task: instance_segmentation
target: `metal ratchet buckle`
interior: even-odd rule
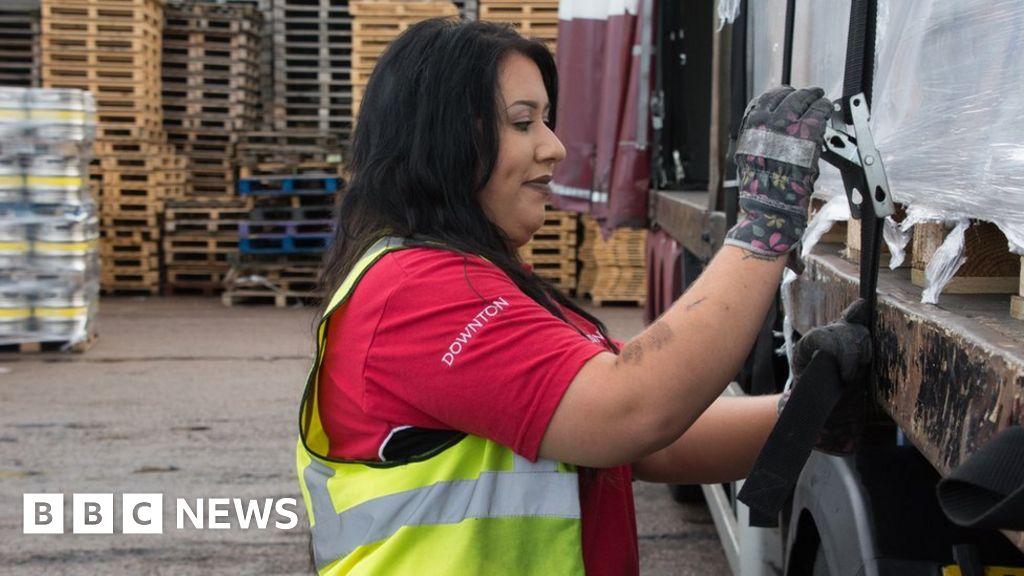
[[[847,126],[842,117],[842,100],[837,100],[834,104],[834,111],[830,125],[826,126],[823,148],[821,158],[843,172],[862,172],[868,189],[873,192],[868,195],[873,205],[875,218],[883,218],[893,213],[894,208],[881,156],[875,145],[869,125],[870,113],[863,92],[849,97],[849,109],[853,124]],[[853,218],[860,219],[864,192],[854,188],[847,190]]]

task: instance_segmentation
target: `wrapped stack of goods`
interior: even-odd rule
[[[157,294],[160,286],[160,221],[166,200],[185,197],[188,159],[177,154],[163,132],[161,102],[161,60],[163,8],[162,0],[136,0],[116,4],[99,0],[42,0],[41,70],[44,87],[83,89],[95,94],[97,111],[96,157],[90,173],[100,199],[102,287],[105,292]]]
[[[0,88],[0,347],[29,352],[60,347],[83,351],[90,346],[96,335],[95,316],[98,308],[99,280],[97,242],[99,234],[96,206],[88,190],[88,166],[95,126],[95,109],[91,95],[75,90]]]
[[[520,248],[519,253],[522,261],[530,265],[536,275],[547,280],[560,290],[568,294],[577,289],[577,237],[578,215],[572,212],[558,211],[548,207],[544,223],[527,244]]]
[[[604,238],[597,224],[587,216],[584,220],[585,227],[584,231],[587,255],[592,254],[593,264],[584,261],[584,270],[593,266],[593,283],[588,292],[596,306],[608,303],[631,303],[643,305],[646,300],[647,283],[645,246],[648,231],[644,229],[618,228],[609,238]]]
[[[320,261],[333,236],[334,207],[343,183],[336,174],[309,173],[290,176],[272,176],[240,178],[239,193],[253,200],[254,206],[247,219],[239,224],[239,252],[225,280],[226,290],[221,298],[225,305],[248,304],[272,304],[279,307],[312,302],[322,297],[319,288]]]
[[[558,0],[531,0],[512,2],[505,0],[479,0],[479,19],[483,20],[509,23],[522,35],[544,41],[553,54],[556,49],[558,25]]]
[[[0,8],[0,86],[39,87],[39,29],[40,25],[38,0],[6,0]]]
[[[301,131],[336,135],[344,141],[348,140],[352,124],[352,97],[349,70],[352,38],[348,2],[336,0],[274,0],[272,13],[274,57],[274,130],[294,132]]]
[[[459,17],[459,9],[451,2],[437,1],[356,0],[350,3],[349,9],[353,17],[352,22],[351,84],[353,97],[352,111],[355,116],[358,112],[358,108],[374,66],[386,47],[403,31],[416,22],[436,17]]]
[[[254,5],[221,5],[189,1],[168,6],[163,34],[162,83],[163,124],[168,137],[180,154],[187,157],[191,169],[185,198],[167,202],[164,222],[163,255],[165,275],[164,292],[171,294],[211,294],[219,290],[228,268],[228,254],[237,251],[238,225],[251,207],[250,203],[236,194],[234,149],[239,132],[254,130],[259,122],[260,87],[259,80],[261,15]]]

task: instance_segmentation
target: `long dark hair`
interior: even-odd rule
[[[361,101],[348,164],[350,180],[339,214],[333,245],[325,261],[324,292],[329,298],[375,239],[388,235],[439,242],[453,251],[482,256],[500,268],[527,295],[561,319],[567,320],[556,303],[569,308],[596,325],[611,345],[602,323],[524,267],[506,235],[486,217],[478,199],[496,163],[499,143],[498,89],[499,67],[504,56],[514,52],[528,57],[538,66],[551,104],[550,125],[556,121],[557,71],[552,54],[541,42],[524,38],[507,25],[439,18],[414,24],[386,49],[375,67]]]

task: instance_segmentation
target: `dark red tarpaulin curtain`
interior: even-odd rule
[[[555,170],[553,185],[556,207],[590,214],[600,221],[606,231],[625,225],[643,226],[646,222],[650,163],[649,141],[650,129],[649,104],[654,66],[653,29],[650,23],[653,0],[560,0],[557,58],[560,80],[557,134],[567,149],[567,157]]]

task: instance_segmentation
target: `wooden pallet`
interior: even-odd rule
[[[34,11],[20,10],[0,12],[0,47],[0,85],[30,87],[39,85],[40,80],[39,59],[39,31],[40,25],[38,13]]]
[[[598,266],[593,286],[590,290],[590,296],[596,305],[602,305],[621,302],[642,305],[646,302],[646,292],[647,288],[646,275],[646,269],[642,267],[604,266]]]
[[[1024,257],[1021,257],[1021,272],[1019,278],[1019,282],[1018,295],[1011,296],[1010,316],[1020,320],[1024,320]]]
[[[963,294],[1015,294],[1019,292],[1020,258],[1009,252],[1006,238],[996,226],[987,222],[974,221],[966,233],[964,253],[967,260],[944,289],[942,293]],[[923,223],[914,226],[914,240],[911,277],[912,282],[920,287],[925,285],[925,268],[949,232],[943,224]]]
[[[440,16],[458,16],[458,9],[453,3],[434,1],[402,1],[380,0],[354,0],[349,2],[349,11],[351,15],[358,17],[408,18],[420,20]]]
[[[129,238],[102,238],[100,244],[100,255],[107,261],[115,260],[121,258],[145,258],[158,256],[159,246],[156,242],[148,241],[139,241]]]
[[[83,353],[91,349],[98,339],[98,334],[95,327],[89,329],[86,338],[71,344],[69,340],[42,340],[16,343],[0,344],[0,353],[21,353],[26,354],[60,352],[64,352]]]
[[[317,304],[322,297],[319,293],[305,292],[282,292],[250,290],[226,290],[222,295],[222,303],[229,307],[240,305],[271,305],[281,308]]]
[[[531,263],[538,259],[551,258],[562,260],[569,260],[575,262],[577,259],[577,247],[575,242],[569,243],[557,240],[553,241],[537,240],[534,239],[519,249],[519,253],[524,262]]]

